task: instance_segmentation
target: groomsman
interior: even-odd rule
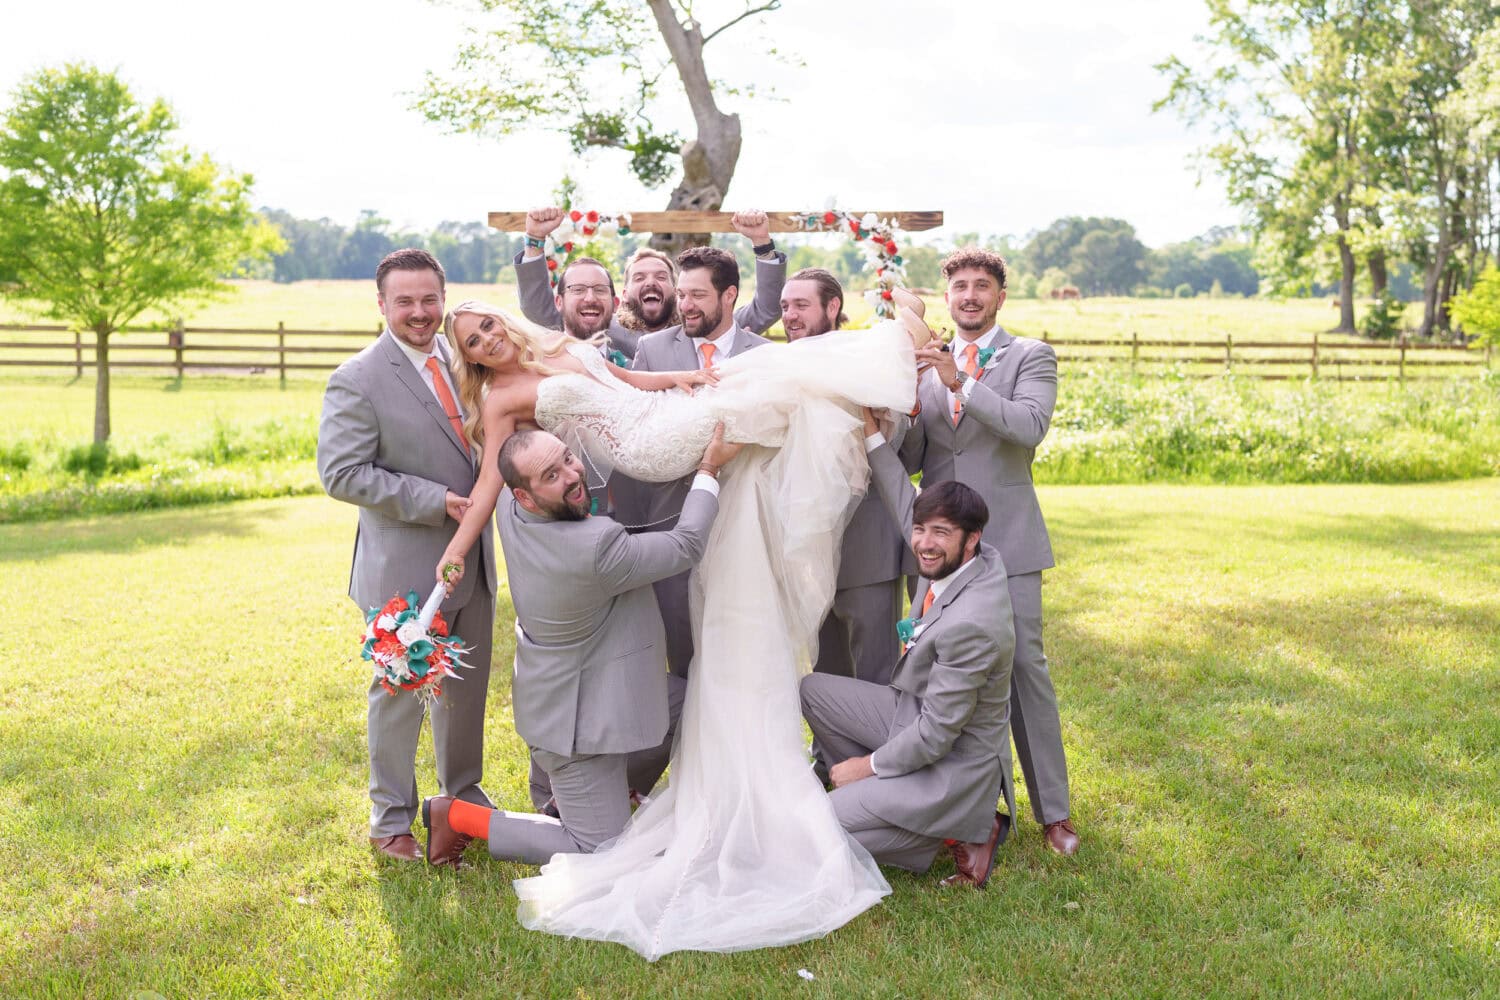
[[[558,852],[590,852],[622,831],[629,817],[629,787],[649,791],[667,764],[684,684],[665,670],[663,628],[650,583],[693,566],[702,555],[717,511],[717,472],[741,449],[716,434],[706,450],[674,530],[633,536],[608,517],[590,515],[582,464],[563,442],[544,430],[517,431],[502,446],[497,459],[507,488],[497,503],[497,518],[518,625],[513,698],[515,728],[549,778],[559,817],[507,813],[440,795],[423,803],[423,821],[429,830],[426,858],[435,865],[456,863],[469,837],[484,838],[493,857],[541,865]]]
[[[830,798],[841,824],[881,863],[925,872],[946,839],[959,870],[943,883],[985,886],[1014,811],[1007,735],[1014,640],[1005,570],[1000,554],[982,540],[989,513],[977,491],[953,481],[931,484],[917,496],[900,461],[866,414],[867,445],[876,488],[909,539],[920,573],[907,645],[889,685],[816,673],[804,677],[801,687],[802,707],[834,787]],[[993,810],[1003,793],[1009,813]]]
[[[894,624],[901,615],[903,558],[909,549],[872,486],[854,510],[844,533],[835,596],[819,634],[818,657],[813,670],[885,684],[890,681],[900,651]],[[842,326],[847,319],[843,312],[844,292],[836,277],[824,268],[806,268],[790,276],[781,290],[782,325],[790,342],[823,335]],[[904,414],[899,419],[895,439],[898,445],[910,423]]]
[[[741,277],[734,257],[725,250],[709,247],[691,247],[679,254],[676,293],[682,324],[642,336],[631,369],[652,372],[703,369],[751,349],[760,347],[770,342],[737,322],[735,309]],[[626,527],[647,532],[669,530],[675,523],[691,483],[691,478],[668,484],[642,483],[616,473],[609,481],[616,516]],[[688,597],[688,572],[657,582],[656,591],[666,629],[668,659],[673,675],[686,678],[693,652]],[[763,213],[755,213],[762,227],[767,224]]]
[[[453,536],[475,482],[475,456],[462,436],[462,420],[444,339],[436,335],[443,322],[445,281],[442,266],[423,249],[402,249],[389,254],[376,269],[377,302],[387,324],[381,337],[332,373],[323,402],[317,453],[319,477],[329,496],[356,505],[359,511],[348,594],[363,611],[423,583]],[[493,540],[486,530],[465,561],[483,570],[466,575],[441,608],[448,622],[470,645],[470,668],[446,684],[431,718],[438,779],[444,793],[487,807],[491,803],[481,787],[484,714],[490,666],[496,584]],[[417,861],[423,854],[410,832],[419,804],[414,761],[424,711],[422,702],[409,693],[388,694],[373,681],[367,693],[372,845],[388,857]]]
[[[1012,336],[995,322],[1006,295],[1007,269],[1002,256],[973,247],[957,250],[942,263],[948,308],[958,330],[950,352],[932,348],[917,351],[917,360],[933,370],[919,385],[920,412],[899,451],[908,471],[921,471],[923,484],[954,479],[974,488],[983,497],[995,521],[989,537],[1008,570],[1009,603],[1014,612],[1015,656],[1011,674],[1012,725],[1017,751],[1034,810],[1049,848],[1067,856],[1076,852],[1080,842],[1070,819],[1069,784],[1057,701],[1042,644],[1041,572],[1054,565],[1050,542],[1031,477],[1034,451],[1047,433],[1057,393],[1057,368],[1054,350],[1042,341]]]
[[[624,276],[624,299],[598,329],[607,329],[610,348],[633,360],[640,336],[676,327],[681,321],[675,296],[676,268],[666,253],[642,246],[626,262]],[[545,239],[564,220],[565,210],[559,207],[543,207],[527,212],[525,246],[514,258],[522,314],[545,328],[565,328],[561,278],[557,296],[550,289],[544,253]],[[786,273],[786,256],[777,251],[769,231],[769,219],[764,212],[750,210],[734,214],[732,221],[735,230],[750,239],[757,259],[756,293],[752,301],[739,309],[734,321],[741,327],[761,334],[779,319],[778,299]]]

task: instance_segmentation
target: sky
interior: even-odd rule
[[[1152,66],[1172,54],[1189,56],[1207,21],[1202,0],[1012,2],[1007,0],[784,0],[782,8],[723,34],[704,50],[712,74],[735,82],[774,87],[778,100],[725,98],[720,107],[740,113],[745,133],[741,157],[725,209],[818,210],[830,199],[847,210],[936,209],[946,212],[944,235],[971,231],[1022,236],[1066,215],[1115,216],[1131,222],[1146,245],[1157,246],[1238,221],[1215,175],[1200,176],[1192,155],[1207,137],[1192,132],[1170,112],[1150,112],[1167,85]],[[165,98],[178,115],[183,143],[255,178],[255,203],[350,225],[367,208],[403,227],[425,229],[442,220],[483,221],[488,211],[544,204],[565,171],[580,183],[581,203],[608,212],[662,209],[671,185],[649,192],[633,181],[619,155],[601,151],[579,162],[560,136],[540,131],[499,139],[447,135],[410,108],[427,71],[448,72],[471,12],[426,0],[196,0],[52,0],[11,5],[0,40],[0,108],[25,74],[74,60],[118,71],[140,99]],[[715,13],[743,9],[736,0],[701,0],[694,6],[705,25],[716,25]],[[800,66],[767,54],[770,48],[799,56]]]

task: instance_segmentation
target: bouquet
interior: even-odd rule
[[[429,704],[440,696],[444,678],[459,676],[455,668],[468,665],[461,660],[468,648],[460,637],[450,634],[439,608],[444,595],[444,585],[438,583],[424,605],[419,608],[417,591],[409,591],[405,597],[396,595],[382,607],[366,612],[367,626],[361,653],[362,659],[373,662],[374,677],[389,694],[394,695],[400,690],[410,691]]]

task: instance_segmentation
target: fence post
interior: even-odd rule
[[[1226,333],[1225,342],[1225,352],[1226,374],[1232,374],[1232,335]]]
[[[280,387],[284,389],[287,383],[287,377],[285,343],[284,321],[278,321],[277,333],[278,355],[278,364],[280,376]]]
[[[1131,375],[1137,374],[1137,367],[1139,355],[1139,340],[1137,331],[1132,331],[1131,356]]]
[[[1048,342],[1048,331],[1044,329],[1041,335],[1041,339],[1044,343]]]
[[[169,343],[174,349],[175,363],[177,379],[182,380],[184,373],[184,359],[183,346],[185,330],[182,317],[178,317],[173,328],[169,333]]]
[[[1316,380],[1319,376],[1319,333],[1314,331],[1312,346],[1312,355],[1311,359],[1312,377]]]
[[[1405,377],[1405,358],[1407,342],[1404,333],[1399,339],[1398,343],[1399,351],[1399,362],[1398,373],[1400,385],[1404,387]]]
[[[75,360],[75,376],[81,379],[83,374],[83,347],[81,330],[75,328],[73,332],[74,336]]]

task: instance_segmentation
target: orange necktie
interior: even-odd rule
[[[978,349],[977,344],[971,343],[964,348],[966,358],[964,370],[972,380],[978,377],[977,357]],[[955,391],[953,401],[953,420],[956,424],[962,411],[962,399],[960,394]]]
[[[935,599],[935,591],[930,587],[925,597],[922,608],[921,617],[924,618],[930,609]]]
[[[716,344],[705,342],[700,346],[700,350],[702,358],[702,368],[706,369],[712,367],[714,354],[717,350]]]
[[[443,376],[438,360],[434,357],[429,356],[424,364],[432,376],[434,390],[444,412],[463,446],[466,453],[470,452],[470,446],[464,435],[463,424],[454,399]]]

